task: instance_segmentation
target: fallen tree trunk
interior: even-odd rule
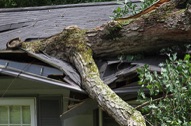
[[[167,47],[173,45],[180,45],[186,43],[191,43],[191,8],[189,7],[186,9],[176,9],[177,4],[173,3],[176,1],[169,1],[171,2],[165,3],[158,8],[153,11],[138,18],[134,19],[123,20],[119,22],[111,22],[102,26],[97,29],[87,32],[87,36],[89,41],[89,44],[94,52],[95,57],[108,57],[126,54],[138,53],[143,52],[147,52],[151,53],[156,51],[162,48]]]
[[[146,126],[144,118],[139,111],[138,111],[124,101],[109,88],[108,85],[104,84],[100,77],[98,68],[97,67],[92,56],[92,50],[87,45],[86,31],[80,29],[76,26],[70,26],[66,28],[65,28],[62,33],[56,35],[42,41],[33,42],[27,43],[22,43],[22,47],[30,51],[37,52],[40,50],[44,52],[57,58],[66,60],[72,63],[80,73],[82,81],[82,86],[87,92],[92,99],[96,100],[103,110],[107,111],[121,126]]]
[[[120,22],[113,21],[106,24],[102,26],[92,30],[82,30],[75,26],[68,27],[63,30],[63,32],[41,41],[26,43],[22,43],[22,47],[30,51],[36,52],[43,51],[52,56],[69,61],[76,67],[80,74],[82,78],[82,84],[83,88],[87,91],[90,97],[96,100],[101,107],[106,111],[122,126],[146,126],[144,118],[139,111],[136,110],[121,99],[106,85],[103,82],[100,78],[99,72],[97,67],[92,57],[92,54],[97,57],[111,57],[129,53],[152,52],[161,48],[177,44],[190,43],[191,41],[191,10],[189,6],[188,9],[177,9],[176,6],[175,0],[169,2],[164,4],[155,10],[138,18],[134,19],[130,19],[126,21]]]

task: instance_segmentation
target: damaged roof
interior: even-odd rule
[[[46,38],[58,33],[60,33],[66,26],[75,25],[79,26],[81,28],[94,28],[103,24],[111,20],[110,18],[113,14],[112,15],[113,10],[120,6],[122,6],[116,2],[99,2],[97,3],[74,4],[68,5],[47,6],[39,7],[33,7],[6,9],[0,9],[0,50],[5,48],[6,42],[7,42],[14,38],[20,37],[22,41],[28,41],[32,39],[37,39]],[[131,0],[135,3],[138,4],[141,3],[137,0]]]
[[[0,49],[4,49],[7,42],[12,39],[15,38],[19,37],[24,41],[34,39],[46,38],[60,32],[67,26],[73,25],[77,25],[81,28],[94,28],[103,24],[111,20],[111,19],[108,17],[112,15],[112,11],[120,5],[115,2],[106,2],[102,3],[89,3],[83,4],[61,5],[56,6],[34,7],[23,8],[9,9],[0,9]]]
[[[75,68],[69,63],[65,61],[57,59],[51,56],[42,53],[40,54],[32,53],[24,50],[16,51],[12,51],[8,50],[6,51],[0,51],[0,74],[3,75],[13,76],[15,77],[33,80],[48,83],[54,85],[60,86],[73,91],[81,93],[85,93],[81,85],[81,79],[79,74]],[[109,86],[118,94],[124,95],[131,94],[136,94],[140,87],[137,82],[138,80],[138,76],[136,70],[137,68],[146,64],[149,64],[151,70],[156,71],[160,71],[158,64],[164,61],[166,59],[163,57],[149,57],[151,58],[146,58],[138,60],[131,62],[125,61],[121,62],[120,60],[102,60],[96,61],[100,72],[101,77],[105,84]]]
[[[55,58],[42,53],[38,54],[33,53],[23,50],[5,50],[7,42],[14,38],[20,37],[24,41],[30,41],[30,40],[46,38],[62,31],[64,27],[71,25],[77,25],[82,28],[94,28],[101,25],[106,22],[110,21],[109,15],[110,17],[114,9],[121,5],[117,4],[114,2],[107,2],[103,3],[98,3],[71,5],[50,6],[42,7],[25,8],[11,9],[0,9],[0,53],[0,75],[5,75],[38,81],[48,83],[54,85],[60,86],[73,91],[81,93],[86,93],[81,86],[81,79],[79,74],[75,68],[69,63]],[[137,83],[138,77],[136,70],[139,67],[145,64],[149,64],[151,70],[155,70],[160,71],[158,64],[164,61],[166,59],[163,57],[150,57],[142,59],[131,62],[129,61],[122,61],[118,59],[112,60],[96,60],[99,69],[101,77],[105,84],[109,85],[116,93],[121,95],[136,94],[140,87]],[[135,3],[139,4],[139,1],[134,0]]]

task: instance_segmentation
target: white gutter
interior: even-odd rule
[[[33,74],[18,70],[11,68],[5,68],[4,66],[0,65],[0,74],[8,75],[11,76],[20,78],[32,80],[45,83],[54,85],[58,86],[74,91],[82,93],[86,93],[85,91],[76,85],[77,86],[71,85],[70,85],[67,83],[55,80],[41,76]]]

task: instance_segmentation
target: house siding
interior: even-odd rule
[[[94,126],[93,123],[93,111],[90,111],[90,112],[79,115],[77,115],[73,117],[69,118],[65,120],[64,121],[62,124],[62,126]]]

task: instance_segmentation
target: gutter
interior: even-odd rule
[[[0,65],[0,74],[2,74],[10,76],[17,78],[18,76],[18,78],[27,79],[40,82],[49,84],[58,86],[68,89],[72,91],[81,93],[86,94],[86,92],[78,86],[70,85],[67,83],[51,79],[52,78],[48,78],[34,74],[29,73],[19,70],[12,68],[8,68],[4,66]],[[124,88],[124,87],[116,89],[113,89],[114,92],[120,95],[121,94],[137,94],[137,92],[140,88],[140,86],[136,86],[132,87]],[[144,90],[147,91],[149,90]]]
[[[0,66],[0,74],[2,74],[12,76],[16,78],[17,77],[21,78],[26,79],[32,80],[45,83],[54,85],[62,87],[73,91],[82,93],[86,94],[86,92],[84,90],[77,86],[70,85],[67,83],[55,80],[41,76],[40,76],[33,74],[28,73],[20,70],[18,70],[11,68],[7,68],[3,66]]]

